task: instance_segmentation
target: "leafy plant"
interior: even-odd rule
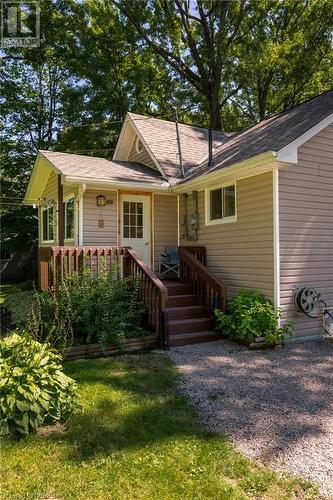
[[[61,356],[47,344],[42,344],[34,340],[27,334],[18,335],[16,332],[0,341],[0,433],[4,435],[17,436],[30,434],[42,425],[66,420],[78,406],[76,383],[62,372]]]
[[[145,334],[142,326],[145,309],[138,296],[138,283],[131,278],[121,278],[118,265],[114,264],[110,269],[102,268],[99,274],[92,274],[89,268],[85,268],[81,273],[74,273],[66,278],[55,294],[48,294],[41,292],[36,292],[29,320],[29,330],[35,339],[49,342],[60,350],[70,346],[72,342],[79,345],[98,342],[103,346],[110,344],[121,345],[126,338]]]
[[[27,290],[25,291],[16,291],[15,293],[11,293],[6,299],[4,305],[3,303],[3,308],[7,310],[8,319],[10,316],[10,325],[12,329],[17,328],[23,330],[27,329],[29,313],[30,312],[33,298],[33,290]]]
[[[218,330],[223,332],[229,338],[242,341],[253,341],[255,338],[262,337],[267,344],[272,345],[279,343],[285,336],[291,335],[292,331],[292,325],[290,321],[280,328],[279,321],[281,317],[281,309],[276,310],[272,302],[264,297],[261,293],[254,291],[241,290],[237,295],[228,301],[228,310],[226,314],[219,310],[214,311]]]

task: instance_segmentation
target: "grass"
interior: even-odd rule
[[[184,397],[175,392],[174,387],[177,372],[167,357],[162,354],[151,354],[66,363],[65,372],[79,382],[82,410],[69,421],[67,429],[61,425],[17,442],[5,441],[2,446],[0,475],[1,481],[0,498],[44,498],[92,500],[103,499],[234,499],[258,498],[267,499],[318,498],[317,490],[304,481],[275,473],[248,460],[236,451],[227,439],[206,430],[199,421],[196,413]]]

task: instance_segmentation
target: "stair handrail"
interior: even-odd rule
[[[226,287],[222,280],[215,275],[199,260],[190,252],[186,249],[178,246],[178,254],[180,258],[180,277],[182,282],[184,282],[190,286],[192,293],[198,296],[207,313],[212,317],[213,315],[213,309],[219,309],[225,312],[226,310],[226,302],[227,292]]]
[[[166,311],[168,296],[167,288],[160,279],[147,265],[133,249],[127,247],[127,251],[126,255],[128,259],[126,266],[128,266],[127,270],[129,274],[140,279],[139,290],[140,298],[147,308],[149,327],[155,331],[159,336],[161,347],[166,348],[168,347],[168,341],[166,317]]]

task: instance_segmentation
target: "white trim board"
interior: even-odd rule
[[[280,308],[280,240],[279,235],[280,231],[279,222],[279,170],[276,168],[274,168],[272,173],[273,179],[273,241],[274,275],[274,304],[276,308]]]
[[[298,137],[293,141],[281,149],[274,153],[278,161],[290,163],[298,163],[298,148],[317,134],[322,130],[328,126],[333,123],[333,112],[324,119],[319,122],[314,126]]]

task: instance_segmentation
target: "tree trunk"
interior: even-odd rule
[[[219,94],[220,92],[220,82],[218,78],[216,81],[209,85],[208,89],[207,98],[209,106],[210,120],[210,128],[217,130],[222,130],[221,109]]]

